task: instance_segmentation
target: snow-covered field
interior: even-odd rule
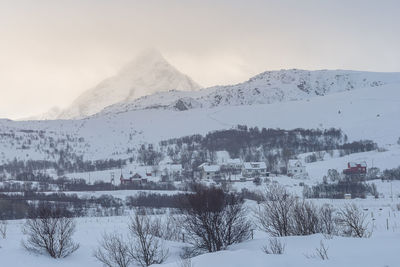
[[[346,203],[354,203],[362,208],[368,217],[369,227],[373,232],[371,238],[355,238],[335,237],[328,239],[319,234],[310,236],[298,236],[279,238],[287,245],[283,255],[267,255],[261,250],[268,240],[267,234],[259,231],[255,231],[254,239],[230,247],[225,251],[200,255],[192,259],[193,266],[237,267],[250,266],[272,266],[276,267],[291,266],[349,266],[372,267],[380,266],[397,267],[400,261],[400,254],[398,253],[400,236],[400,213],[396,208],[396,204],[400,203],[398,199],[394,201],[387,199],[375,199],[359,200],[313,200],[319,204],[327,202],[339,207]],[[28,266],[32,267],[51,266],[67,266],[84,267],[101,266],[92,255],[97,246],[102,234],[106,232],[114,232],[127,233],[127,224],[130,217],[122,216],[120,217],[104,217],[100,218],[86,217],[77,219],[77,231],[74,237],[80,244],[79,250],[70,256],[64,259],[55,260],[47,256],[30,254],[21,245],[22,234],[20,230],[25,220],[9,221],[8,231],[6,240],[0,239],[0,252],[1,266]],[[183,243],[166,241],[165,245],[169,248],[170,255],[163,266],[179,267],[179,256]],[[328,248],[329,260],[324,261],[318,258],[307,257],[316,253],[315,249],[319,247],[321,240]],[[253,207],[257,204],[253,202],[247,203]]]

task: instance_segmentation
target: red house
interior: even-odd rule
[[[343,174],[347,175],[360,174],[365,175],[367,172],[367,166],[366,162],[357,163],[353,162],[348,162],[348,168],[343,170]]]

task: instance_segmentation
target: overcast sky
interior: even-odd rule
[[[66,107],[82,92],[115,72],[145,47],[156,47],[175,66],[203,86],[241,82],[262,71],[287,68],[322,69],[351,69],[377,71],[400,71],[400,1],[334,0],[250,1],[219,0],[183,1],[165,0],[154,1],[90,0],[0,0],[0,117],[19,118],[39,114],[54,106]]]

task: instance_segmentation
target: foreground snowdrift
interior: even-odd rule
[[[314,200],[319,203],[328,202],[338,207],[351,201],[364,209],[368,216],[373,234],[371,238],[358,239],[354,238],[335,237],[327,240],[323,235],[299,236],[280,238],[287,245],[284,255],[268,255],[262,252],[262,247],[267,243],[268,237],[265,233],[256,232],[254,239],[232,246],[228,250],[214,253],[203,254],[192,259],[193,266],[237,267],[252,266],[294,267],[303,266],[351,266],[370,267],[383,266],[396,267],[400,261],[400,256],[398,252],[400,236],[400,213],[394,206],[400,200],[396,198],[394,202],[388,199],[347,200]],[[79,267],[102,266],[92,256],[93,251],[97,246],[102,233],[116,231],[123,233],[127,232],[128,216],[120,217],[92,218],[77,218],[77,231],[74,237],[81,246],[79,250],[69,257],[58,260],[51,259],[47,256],[30,254],[21,247],[21,227],[24,220],[10,221],[8,233],[6,240],[0,240],[1,247],[0,252],[1,266],[62,267],[70,266]],[[165,242],[171,252],[167,262],[160,266],[179,267],[179,252],[184,244],[175,242]],[[329,260],[324,261],[318,258],[309,258],[315,253],[315,249],[319,247],[321,240],[328,248]],[[385,228],[388,221],[389,229]]]

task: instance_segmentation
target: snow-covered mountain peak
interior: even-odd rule
[[[151,49],[144,52],[125,66],[114,76],[104,80],[93,88],[85,92],[74,101],[71,106],[61,112],[57,118],[64,119],[83,118],[97,113],[108,106],[119,103],[119,104],[131,101],[140,97],[152,94],[171,90],[188,91],[198,90],[201,87],[189,77],[179,71],[166,60],[158,51]]]
[[[138,56],[127,64],[120,70],[119,75],[136,75],[139,68],[141,73],[148,71],[152,71],[156,68],[165,67],[172,67],[157,49],[146,49],[141,52]]]

